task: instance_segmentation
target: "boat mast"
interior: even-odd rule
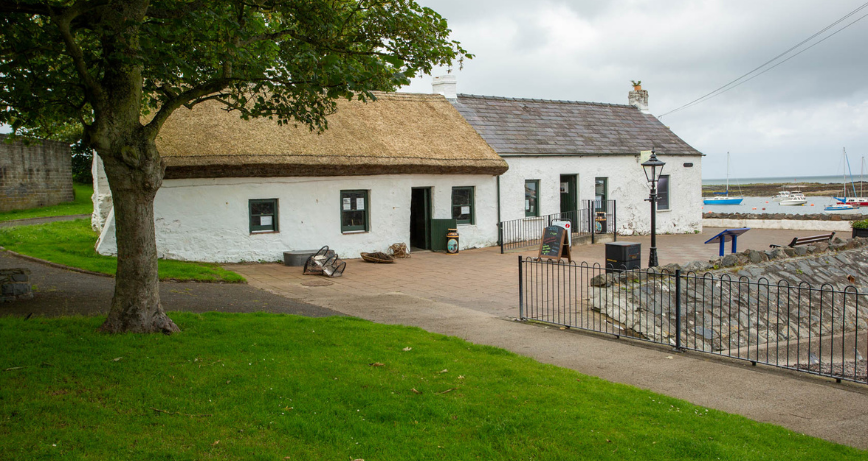
[[[727,153],[727,171],[726,180],[727,178],[726,185],[726,195],[728,198],[729,183],[729,179],[730,159],[730,155],[728,151]]]

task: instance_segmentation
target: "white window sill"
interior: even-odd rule
[[[369,231],[361,230],[356,230],[354,231],[342,231],[342,234],[357,234],[366,233]]]
[[[252,231],[251,230],[250,235],[269,234],[274,234],[279,233],[279,231],[269,230],[262,230],[260,231]]]
[[[670,208],[668,209],[658,209],[657,212],[660,213],[667,213],[672,212],[672,209]]]

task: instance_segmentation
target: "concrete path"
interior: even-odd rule
[[[58,216],[22,219],[0,222],[0,228],[9,227],[41,224],[59,221],[68,221],[80,219],[90,218],[91,214],[79,214],[81,215]]]
[[[501,255],[498,248],[462,251],[458,256],[424,252],[391,264],[370,264],[351,259],[342,279],[302,276],[301,268],[272,264],[247,264],[226,266],[245,276],[251,285],[297,300],[317,305],[376,322],[417,326],[429,331],[460,337],[475,343],[497,346],[552,364],[687,400],[695,404],[745,416],[755,420],[782,425],[795,431],[868,450],[868,386],[830,381],[780,370],[691,353],[674,353],[666,349],[606,336],[527,324],[510,320],[517,316],[517,253]],[[721,229],[707,229],[702,234],[658,236],[661,264],[711,258],[717,254],[717,246],[701,244]],[[763,231],[751,230],[740,241],[740,248],[766,249],[770,243],[786,242],[796,236],[810,235],[810,231]],[[603,263],[603,245],[574,247],[574,260]],[[647,261],[648,237],[624,237],[618,240],[642,242],[643,261]]]

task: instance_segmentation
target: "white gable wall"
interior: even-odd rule
[[[608,199],[616,200],[618,233],[625,235],[650,233],[650,205],[647,201],[650,189],[639,161],[639,156],[617,155],[601,156],[568,156],[504,157],[509,165],[508,171],[501,176],[501,212],[502,220],[526,219],[524,210],[525,192],[525,180],[540,180],[540,216],[561,212],[560,205],[560,175],[578,174],[579,207],[585,201],[595,199],[595,177],[608,177]],[[657,157],[666,163],[663,172],[671,177],[670,210],[657,212],[657,233],[690,233],[701,229],[701,156],[671,156],[661,155]],[[683,167],[684,163],[694,163],[692,168]]]
[[[409,244],[411,190],[415,187],[432,187],[432,209],[435,219],[450,219],[452,186],[475,186],[476,225],[459,225],[461,249],[491,246],[497,244],[496,178],[488,175],[381,175],[375,176],[304,178],[230,178],[165,180],[155,199],[155,219],[158,255],[162,258],[197,261],[226,262],[282,260],[284,250],[315,250],[326,244],[344,259],[358,258],[361,252],[387,251],[389,245],[401,242]],[[342,234],[340,220],[340,190],[369,190],[370,232]],[[279,232],[250,234],[248,201],[252,199],[274,199],[278,199]],[[102,254],[116,254],[117,248],[112,225],[99,240],[98,251]]]

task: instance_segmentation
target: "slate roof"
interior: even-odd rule
[[[652,115],[643,113],[634,106],[583,102],[508,98],[459,94],[453,105],[496,152],[501,155],[576,155],[635,154],[656,148],[658,154],[673,155],[703,155],[675,134]]]

